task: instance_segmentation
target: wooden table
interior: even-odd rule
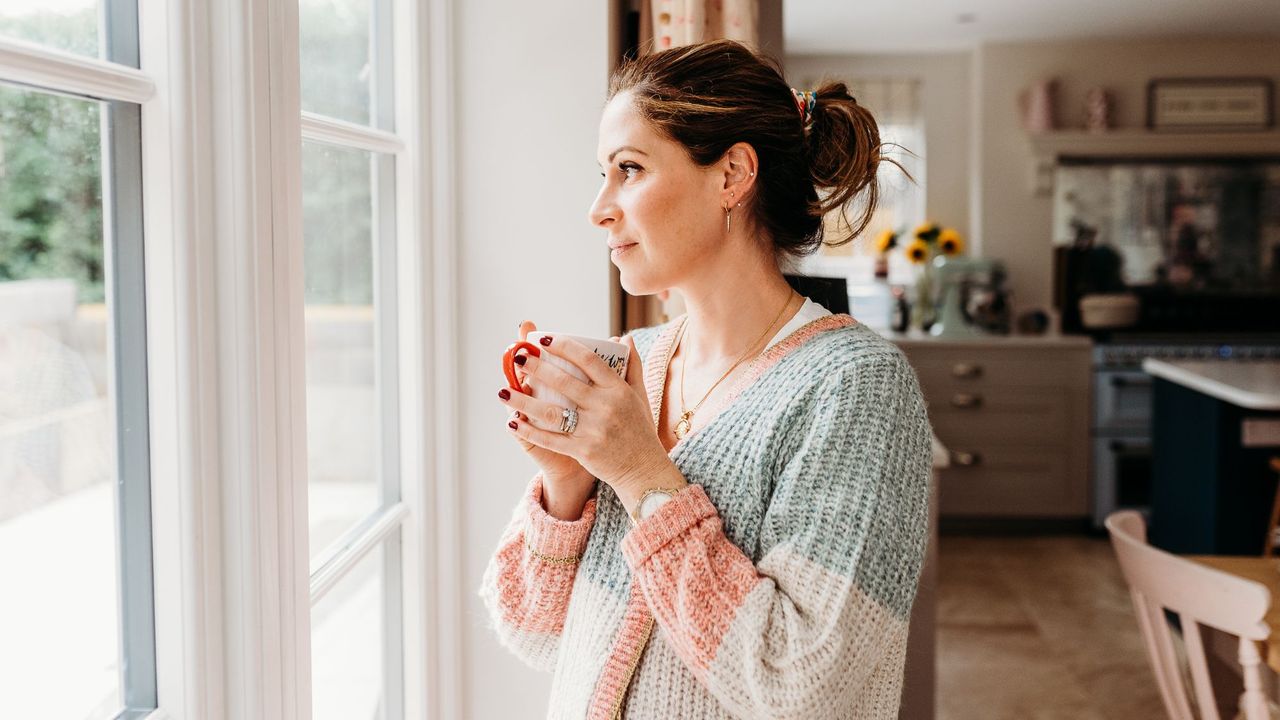
[[[1204,555],[1187,555],[1188,558],[1209,567],[1261,583],[1271,592],[1271,604],[1264,619],[1270,629],[1268,640],[1264,644],[1264,654],[1267,665],[1274,671],[1280,674],[1280,558],[1268,558],[1244,556]]]

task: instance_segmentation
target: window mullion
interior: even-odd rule
[[[307,112],[302,112],[302,136],[304,140],[324,143],[336,146],[364,150],[375,153],[399,154],[404,148],[404,143],[401,138],[390,132],[371,128],[346,121],[330,118]]]
[[[0,36],[0,80],[41,90],[98,100],[144,103],[155,95],[155,84],[149,76],[138,70],[120,64],[77,55],[28,42]]]

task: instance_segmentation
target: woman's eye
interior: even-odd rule
[[[635,173],[641,170],[639,166],[632,163],[621,163],[618,167],[628,178],[633,177]]]

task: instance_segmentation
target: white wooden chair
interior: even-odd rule
[[[1262,682],[1261,658],[1257,642],[1267,639],[1270,630],[1263,620],[1271,601],[1268,589],[1259,583],[1210,568],[1150,546],[1146,540],[1146,527],[1142,516],[1134,511],[1122,511],[1111,514],[1105,521],[1120,566],[1130,590],[1139,624],[1167,715],[1172,720],[1194,720],[1190,702],[1195,700],[1200,720],[1220,720],[1210,679],[1199,625],[1204,625],[1240,637],[1238,658],[1243,670],[1244,690],[1238,701],[1239,717],[1245,720],[1270,720],[1272,716]],[[1179,616],[1193,693],[1188,694],[1184,672],[1164,610],[1170,610]]]

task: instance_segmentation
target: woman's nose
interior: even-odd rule
[[[609,194],[607,188],[602,187],[595,200],[589,209],[588,218],[591,224],[601,227],[607,227],[612,222],[617,220],[618,211],[616,206]]]

